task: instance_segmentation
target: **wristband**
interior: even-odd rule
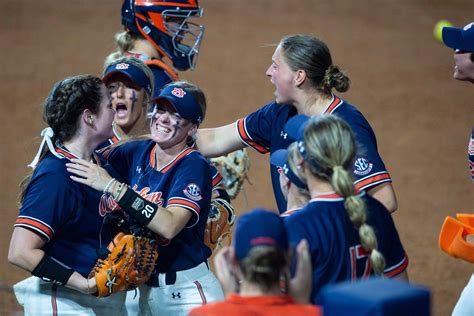
[[[60,285],[66,285],[71,275],[73,274],[74,270],[53,258],[47,255],[46,254],[32,272],[32,275],[36,276],[40,278],[45,281],[54,283]]]
[[[122,209],[135,219],[137,223],[143,226],[147,226],[151,221],[156,214],[158,210],[158,206],[142,197],[138,193],[131,189],[127,186],[124,194],[120,199],[116,201]]]

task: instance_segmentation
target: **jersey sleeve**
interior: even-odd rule
[[[211,193],[212,187],[211,170],[209,164],[206,159],[193,156],[195,157],[186,157],[179,166],[173,179],[167,201],[166,200],[165,207],[175,206],[184,208],[190,211],[193,215],[185,227],[188,228],[192,227],[199,222],[201,211],[205,209],[208,210],[210,206]]]
[[[402,244],[399,235],[392,217],[382,204],[381,205],[378,201],[372,200],[371,213],[368,215],[372,217],[377,216],[369,220],[372,222],[377,222],[376,227],[376,233],[378,245],[378,248],[385,258],[385,264],[384,275],[388,277],[393,277],[401,273],[407,269],[409,261]]]
[[[354,183],[357,189],[364,190],[374,187],[385,182],[391,182],[392,180],[379,153],[375,134],[368,122],[359,111],[354,108],[345,112],[336,112],[335,115],[342,117],[351,127],[356,139],[357,153],[352,167],[355,180]]]
[[[61,226],[70,218],[74,215],[75,206],[79,200],[77,195],[77,191],[72,189],[72,186],[76,186],[65,173],[49,171],[33,178],[26,190],[25,195],[20,211],[19,215],[14,225],[16,227],[23,227],[33,231],[43,237],[49,242]]]
[[[251,147],[260,153],[264,154],[270,152],[270,144],[272,136],[273,125],[277,120],[277,116],[280,105],[272,102],[243,118],[239,119],[236,123],[240,140],[246,145]]]

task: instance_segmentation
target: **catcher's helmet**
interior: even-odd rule
[[[202,17],[203,9],[199,7],[197,0],[163,0],[159,1],[147,0],[124,0],[122,7],[122,23],[129,32],[141,34],[150,41],[163,56],[171,60],[175,68],[181,70],[194,69],[196,64],[199,51],[199,47],[204,33],[204,26],[186,20],[191,17]]]

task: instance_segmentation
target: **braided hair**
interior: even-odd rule
[[[354,227],[358,230],[360,241],[363,247],[370,255],[370,259],[373,269],[376,274],[382,274],[385,267],[385,260],[383,256],[377,249],[377,239],[374,231],[372,227],[366,223],[367,217],[366,206],[364,202],[358,195],[353,183],[353,179],[350,170],[351,165],[356,153],[356,144],[354,136],[350,127],[346,122],[334,115],[321,115],[312,117],[306,127],[304,133],[304,143],[306,154],[306,168],[308,168],[312,175],[319,179],[329,182],[336,192],[345,199],[344,204],[347,214]],[[292,149],[291,158],[293,160],[298,150]]]
[[[52,139],[53,143],[58,142],[63,143],[69,141],[74,136],[78,129],[79,125],[79,119],[84,110],[88,109],[94,114],[100,113],[100,105],[103,97],[101,89],[103,84],[100,78],[90,75],[79,75],[66,78],[56,83],[53,87],[43,104],[43,121],[53,130],[54,134]],[[23,201],[26,188],[30,182],[33,172],[24,178],[20,184],[20,192],[18,201],[21,206]],[[44,146],[39,159],[40,162],[46,155],[48,151],[48,146]]]

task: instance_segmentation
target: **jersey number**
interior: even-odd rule
[[[371,264],[369,257],[370,253],[365,250],[361,245],[357,245],[349,248],[350,253],[351,265],[351,279],[354,280],[360,278],[365,279],[369,277],[372,269]],[[365,262],[363,273],[362,275],[358,277],[357,273],[358,269],[358,263],[359,261],[359,266]]]
[[[150,217],[154,212],[155,211],[153,207],[150,205],[146,204],[144,209],[142,210],[142,214],[143,214],[147,217],[145,218],[150,218]]]

